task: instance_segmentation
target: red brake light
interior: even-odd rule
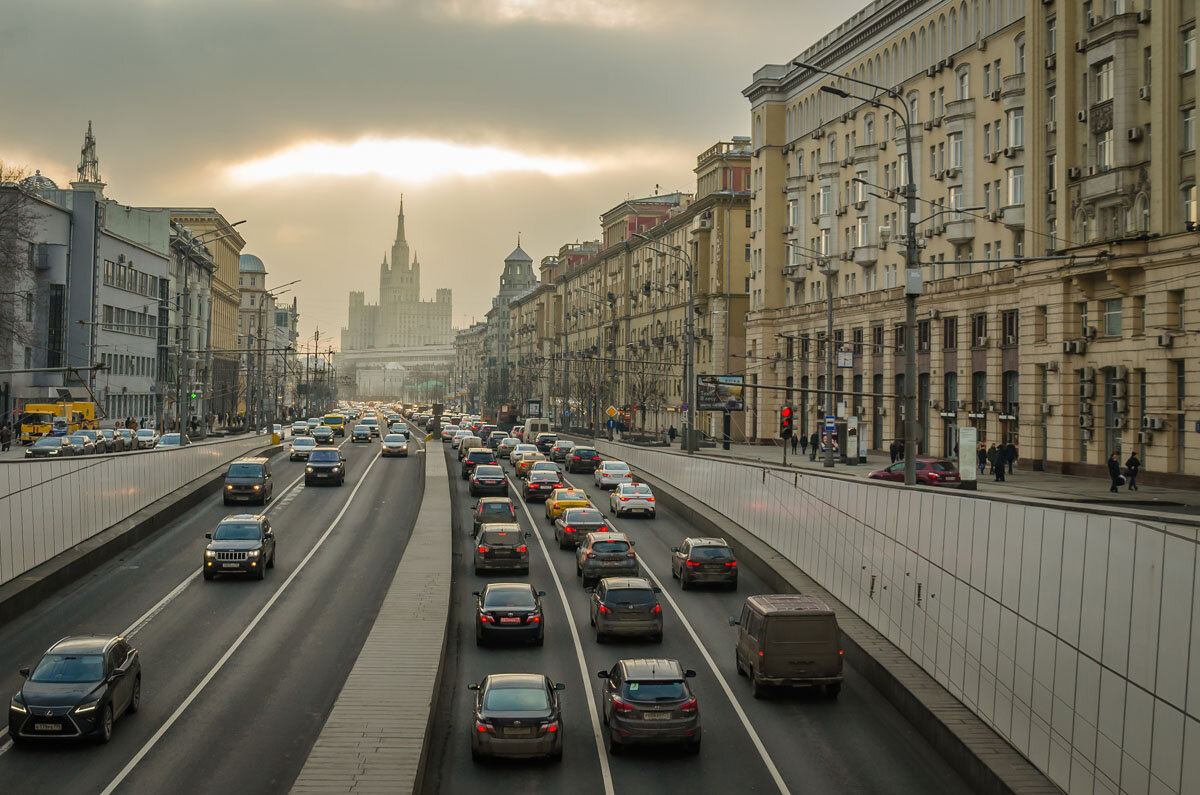
[[[581,458],[579,455],[575,455],[571,458],[573,458],[573,460],[581,460]]]
[[[629,704],[618,697],[614,697],[612,701],[613,707],[616,711],[624,713],[633,712],[635,708],[630,704]]]
[[[543,724],[542,725],[542,729],[547,732],[556,732],[559,727],[557,721],[553,721]]]
[[[479,546],[478,548],[478,552],[481,553],[486,553],[490,551],[490,548],[486,546]]]
[[[690,560],[686,560],[688,561],[685,561],[685,565],[689,567],[696,567],[700,565],[698,562]]]
[[[487,614],[481,614],[480,617],[481,623],[496,623],[493,617]]]
[[[603,604],[599,604],[599,613],[607,613],[611,612],[610,608]]]
[[[519,552],[527,552],[527,546],[523,545],[517,548],[518,553]]]
[[[656,604],[653,609],[651,613],[657,614],[661,614],[662,610],[660,605]]]
[[[477,720],[475,725],[478,732],[482,733],[486,733],[491,731],[491,726],[481,721]]]
[[[625,496],[621,496],[619,499],[622,501],[627,501],[631,498]]]
[[[686,702],[679,707],[680,712],[695,712],[698,706],[697,701],[694,697],[692,699]]]
[[[725,567],[735,567],[737,566],[737,562],[735,561],[725,562]]]
[[[656,499],[652,496],[645,499],[650,502],[654,502],[655,500]]]
[[[527,623],[539,623],[542,616],[534,614],[527,617]]]
[[[575,528],[574,528],[570,526],[566,526],[562,529],[564,533],[574,533],[576,532]]]

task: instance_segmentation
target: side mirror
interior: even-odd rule
[[[735,616],[729,616],[728,620],[729,626],[736,626],[740,625],[740,619]]]
[[[601,670],[597,672],[596,677],[607,681],[610,677],[608,671]]]
[[[479,684],[472,683],[467,685],[467,689],[473,691],[478,691],[480,688]]]
[[[543,597],[547,595],[545,591],[538,591],[537,594],[539,597]]]
[[[684,673],[686,678],[695,678],[697,674],[694,670],[690,669],[686,669]]]
[[[474,596],[478,597],[482,594],[481,593],[480,591],[474,591],[470,593]]]
[[[677,547],[672,547],[671,550],[672,553],[679,553],[680,549]]]
[[[273,539],[273,533],[270,531],[268,531],[264,533],[264,539]]]
[[[126,675],[126,671],[120,669],[116,669],[109,675],[108,680],[110,682],[114,682],[122,678]]]
[[[211,532],[209,533],[205,533],[205,538],[209,540],[211,540],[213,535]]]
[[[564,691],[566,688],[564,683],[556,683],[554,686],[554,690],[559,692]]]
[[[655,585],[652,589],[653,593],[662,593],[662,589],[656,586]]]
[[[21,677],[26,678],[30,675],[31,671],[30,667],[21,667],[18,672]]]

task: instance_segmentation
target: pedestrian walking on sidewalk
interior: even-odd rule
[[[808,437],[801,433],[800,436],[799,443],[801,451],[801,455],[807,454],[808,444]]]
[[[820,439],[817,433],[814,430],[809,439],[809,452],[811,461],[815,461],[820,443]]]
[[[4,451],[10,451],[12,432],[8,423],[5,423],[1,429],[0,427],[0,448]]]
[[[1107,466],[1111,480],[1110,492],[1117,494],[1119,490],[1118,486],[1122,484],[1123,480],[1120,470],[1119,460],[1116,452],[1112,452],[1107,462]]]
[[[673,444],[676,438],[677,434],[676,428],[672,424],[668,430],[669,441]]]
[[[1013,468],[1018,456],[1018,452],[1014,443],[1010,441],[1005,445],[1004,452],[1004,459],[1008,469],[1008,474],[1013,474]]]
[[[977,445],[977,449],[976,453],[977,457],[977,471],[979,475],[986,473],[987,455],[985,443],[980,441]]]
[[[792,452],[794,456],[797,452],[799,444],[799,439],[797,434],[793,434],[790,440]]]
[[[889,452],[890,462],[894,464],[897,460],[898,454],[898,444],[894,439],[889,446]]]
[[[986,460],[991,469],[991,474],[995,475],[996,472],[999,453],[995,444],[994,443],[987,449],[986,456]]]
[[[1136,452],[1130,454],[1130,456],[1125,463],[1126,470],[1124,474],[1127,479],[1128,485],[1128,490],[1138,490],[1136,483],[1136,479],[1140,469],[1141,463],[1137,456]],[[4,447],[7,449],[7,442]]]

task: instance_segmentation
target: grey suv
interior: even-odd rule
[[[731,590],[737,590],[738,574],[738,565],[733,551],[724,538],[685,538],[679,547],[672,547],[671,566],[672,576],[680,580],[681,588],[685,590],[694,585],[703,583],[724,585]]]
[[[523,532],[518,524],[483,524],[475,540],[474,565],[474,573],[478,574],[490,570],[514,570],[527,574],[529,570],[529,554],[525,540],[528,534]]]
[[[224,482],[224,504],[228,505],[234,502],[255,502],[264,505],[273,497],[273,483],[270,459],[257,457],[236,460],[229,465]]]
[[[585,587],[593,584],[603,577],[624,576],[638,576],[638,563],[633,549],[634,543],[622,532],[595,532],[587,534],[576,551],[577,575],[582,578]]]
[[[596,642],[602,642],[611,635],[648,637],[655,642],[661,643],[663,639],[663,613],[656,594],[661,592],[659,588],[653,586],[648,579],[639,577],[612,577],[602,579],[592,592],[590,600],[590,623],[596,629]]]
[[[210,540],[204,552],[203,578],[208,581],[220,574],[250,574],[260,580],[265,578],[265,568],[273,568],[275,564],[276,544],[269,520],[263,515],[240,514],[228,517],[220,522],[215,531],[204,536]]]
[[[687,680],[695,676],[695,671],[683,669],[677,660],[666,659],[631,659],[618,661],[609,671],[601,671],[596,675],[604,681],[600,704],[609,739],[611,752],[616,756],[632,743],[683,743],[690,753],[699,753],[701,738],[701,727],[698,705]]]

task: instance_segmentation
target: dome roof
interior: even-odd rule
[[[532,258],[523,250],[519,244],[518,245],[511,254],[506,257],[505,262],[523,261],[532,263]]]
[[[264,264],[260,258],[252,254],[242,254],[239,258],[239,271],[243,273],[266,273],[266,269]]]
[[[38,169],[34,175],[27,177],[21,180],[19,184],[21,188],[31,192],[35,192],[45,190],[58,190],[57,186],[55,182],[49,178],[42,175]]]

